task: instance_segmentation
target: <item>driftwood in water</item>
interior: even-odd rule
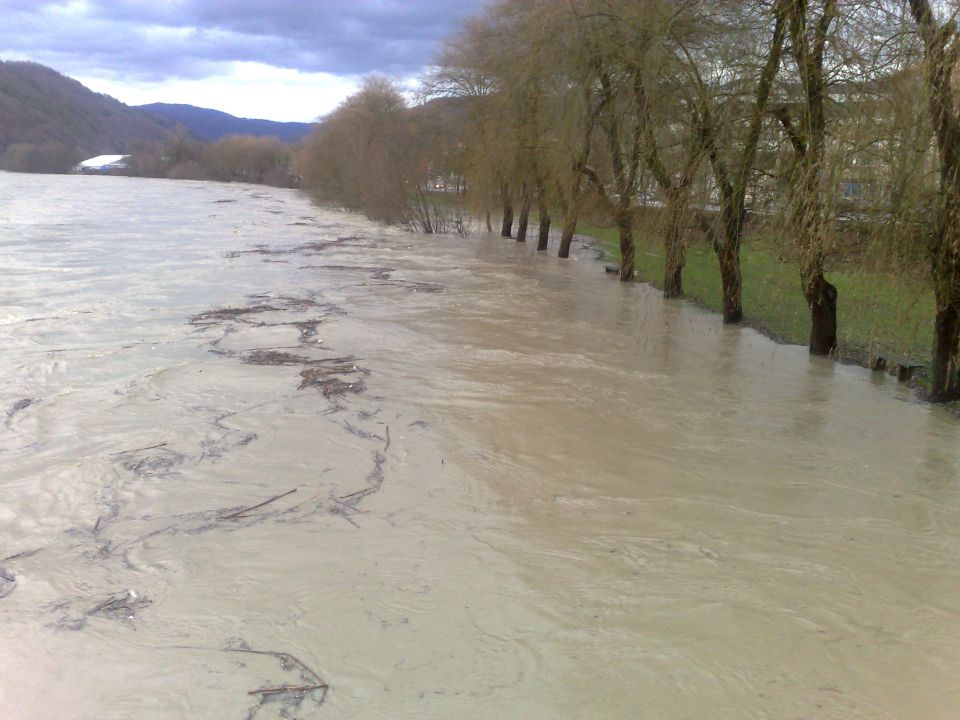
[[[251,649],[243,640],[223,649],[227,652],[242,653],[273,657],[279,661],[282,669],[287,672],[296,671],[299,676],[299,682],[268,686],[249,691],[248,695],[258,695],[260,699],[256,706],[252,707],[247,715],[248,720],[254,720],[260,709],[272,702],[281,702],[284,706],[285,712],[284,717],[292,717],[291,713],[299,708],[308,695],[312,696],[317,707],[325,702],[329,689],[329,684],[315,671],[294,655],[284,652]]]
[[[0,566],[0,598],[3,598],[12,593],[16,586],[16,577],[14,573]]]
[[[249,512],[259,509],[275,501],[297,492],[296,487],[286,492],[274,496],[260,503],[220,517],[221,520],[233,519],[244,515]]]

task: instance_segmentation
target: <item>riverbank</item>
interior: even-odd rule
[[[934,294],[924,261],[914,255],[910,261],[903,257],[904,249],[856,248],[861,242],[854,227],[843,239],[855,248],[833,254],[826,277],[838,288],[838,351],[834,358],[842,363],[870,367],[871,361],[879,352],[899,356],[921,366],[909,383],[922,397],[928,393],[933,335]],[[761,228],[746,235],[741,249],[742,293],[744,318],[741,324],[752,328],[779,344],[807,346],[809,338],[809,311],[801,290],[796,262],[786,257],[792,249]],[[684,300],[716,314],[722,310],[722,293],[716,256],[709,244],[701,240],[689,242],[683,278]],[[664,270],[664,249],[659,235],[656,211],[637,222],[634,229],[637,280],[661,290]],[[577,233],[595,244],[601,258],[619,265],[619,238],[616,228],[582,224]],[[456,207],[455,198],[443,193],[431,193],[431,202],[447,209]],[[534,210],[530,216],[526,242],[535,242],[539,217]],[[960,414],[960,403],[949,404],[954,413]]]
[[[871,355],[879,351],[891,352],[929,366],[932,343],[933,293],[928,280],[915,274],[869,271],[849,264],[827,274],[839,291],[838,325],[839,361],[868,367]],[[780,343],[806,345],[809,333],[809,313],[800,287],[797,269],[778,257],[772,244],[748,238],[742,249],[744,323]],[[722,305],[721,287],[715,254],[706,243],[694,243],[688,249],[683,281],[686,299],[709,311],[720,312]],[[661,289],[664,267],[663,244],[649,234],[637,233],[637,278]],[[619,248],[616,228],[588,227],[580,229],[580,234],[593,238],[611,262],[619,262]],[[914,378],[913,383],[922,393],[929,380],[925,369]]]

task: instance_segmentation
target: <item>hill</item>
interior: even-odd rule
[[[130,153],[140,144],[161,140],[176,127],[174,123],[132,108],[109,96],[93,92],[78,82],[42,65],[30,62],[0,61],[0,169],[42,172],[64,172],[81,159],[99,154]]]
[[[179,123],[199,139],[214,142],[230,135],[248,135],[260,137],[272,136],[287,142],[296,142],[307,136],[316,126],[311,123],[287,122],[241,118],[220,111],[183,104],[152,103],[137,108],[159,118]]]

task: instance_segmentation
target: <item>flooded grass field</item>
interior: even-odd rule
[[[6,720],[67,719],[274,718],[544,718],[948,720],[960,709],[960,425],[944,410],[921,403],[889,377],[807,356],[805,348],[780,345],[646,288],[610,281],[587,248],[568,263],[499,238],[414,236],[313,206],[297,192],[249,186],[114,178],[0,175],[0,715]]]

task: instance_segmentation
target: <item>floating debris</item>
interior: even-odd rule
[[[281,717],[294,718],[293,713],[299,709],[306,698],[310,696],[317,707],[323,704],[329,691],[329,684],[323,680],[319,674],[294,655],[285,652],[254,650],[244,640],[235,640],[224,647],[224,652],[244,653],[276,658],[285,672],[297,672],[299,682],[270,685],[249,691],[248,695],[256,695],[260,697],[259,702],[248,711],[245,720],[255,720],[260,710],[265,706],[272,703],[282,704]]]
[[[444,291],[444,286],[438,283],[420,282],[412,282],[406,284],[406,289],[411,292],[428,293],[440,293]]]
[[[16,577],[13,572],[4,568],[0,567],[0,600],[12,593],[16,586]]]
[[[255,350],[243,355],[241,359],[243,363],[252,365],[271,366],[306,365],[312,364],[317,361],[301,355],[295,355],[291,353],[273,350]]]
[[[176,451],[166,448],[165,444],[156,447],[157,451],[141,457],[134,457],[137,453],[143,451],[134,451],[118,454],[122,459],[121,464],[124,469],[136,475],[143,477],[149,477],[165,475],[169,473],[186,459],[185,455]]]
[[[132,589],[125,592],[116,594],[109,597],[91,608],[86,612],[86,616],[95,616],[115,619],[132,620],[139,610],[152,604],[152,600],[139,594]]]
[[[280,308],[268,305],[256,305],[251,307],[239,308],[232,307],[211,310],[192,316],[189,321],[190,325],[211,325],[216,324],[222,321],[233,320],[249,315],[280,310]]]
[[[52,606],[53,610],[63,612],[53,626],[59,630],[79,631],[84,629],[90,617],[97,617],[114,620],[122,620],[128,622],[134,620],[139,610],[152,604],[152,600],[132,590],[127,590],[109,596],[75,615],[70,614],[71,604],[69,600]]]
[[[12,405],[6,414],[8,422],[15,414],[25,409],[39,401],[35,398],[23,398],[12,404]]]
[[[250,512],[261,508],[275,501],[283,498],[297,492],[296,487],[286,492],[274,496],[265,501],[249,507],[246,507],[226,515],[221,515],[219,519],[224,520],[237,518],[245,515]]]
[[[298,340],[301,344],[306,343],[316,338],[318,333],[318,328],[322,321],[318,319],[317,320],[297,321],[290,323],[291,325],[299,330],[299,335]]]

